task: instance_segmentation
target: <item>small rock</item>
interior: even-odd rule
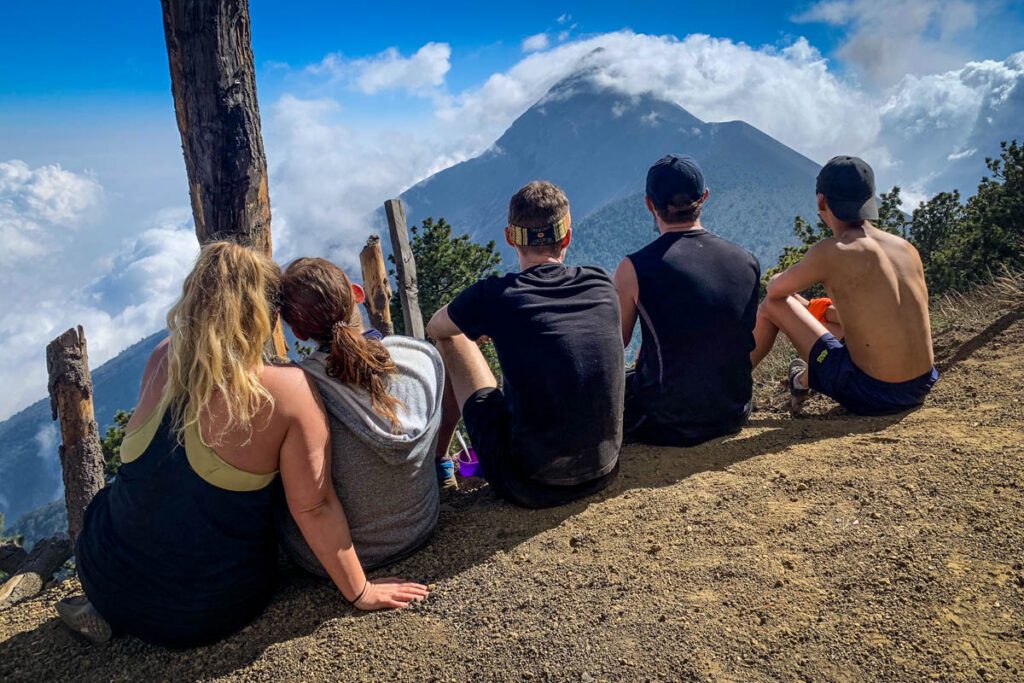
[[[805,483],[799,483],[796,488],[797,492],[807,491],[808,487]]]
[[[586,672],[584,672],[581,677],[581,683],[591,683],[595,680],[593,676]]]

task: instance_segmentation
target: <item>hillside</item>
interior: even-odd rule
[[[75,640],[56,622],[52,601],[77,590],[75,581],[50,590],[43,597],[0,614],[0,681],[82,679],[266,680],[727,681],[1017,681],[1024,677],[1024,448],[1019,437],[1024,430],[1024,296],[1018,292],[987,291],[936,310],[936,347],[943,376],[924,409],[892,418],[854,418],[816,398],[803,420],[782,413],[785,395],[772,380],[759,388],[757,411],[743,433],[688,450],[629,446],[622,451],[622,475],[609,491],[562,508],[530,512],[498,502],[484,489],[459,490],[443,507],[440,530],[426,549],[387,571],[434,584],[427,602],[403,613],[360,614],[345,606],[328,583],[292,576],[263,617],[241,633],[211,647],[172,653],[125,638],[97,648]]]
[[[0,423],[0,511],[5,515],[8,527],[13,526],[19,516],[49,503],[62,495],[63,485],[57,449],[60,442],[58,425],[51,418],[49,399],[42,399]],[[111,423],[116,410],[132,408],[137,398],[143,370],[152,349],[164,336],[166,332],[159,332],[136,343],[103,365],[92,369],[95,413],[102,432]],[[45,363],[44,350],[40,348],[40,362]]]
[[[706,225],[751,250],[765,264],[773,264],[784,246],[792,243],[792,225],[795,214],[814,216],[814,181],[820,166],[742,121],[707,124],[677,105],[650,95],[627,97],[596,85],[589,73],[583,71],[554,86],[547,95],[517,119],[489,150],[477,157],[441,171],[406,191],[402,196],[408,207],[410,225],[428,217],[443,217],[460,233],[466,231],[477,241],[497,240],[507,265],[514,263],[514,254],[501,238],[510,195],[529,180],[548,179],[563,187],[570,199],[575,225],[573,259],[611,269],[631,249],[655,236],[642,199],[647,168],[668,151],[692,154],[701,163],[711,194]]]

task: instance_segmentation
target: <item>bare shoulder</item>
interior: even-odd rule
[[[313,386],[307,374],[298,365],[267,365],[264,369],[261,378],[262,383],[276,400],[286,409],[290,407],[306,408],[315,403]]]

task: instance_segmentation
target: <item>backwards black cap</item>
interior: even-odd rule
[[[668,154],[657,161],[648,171],[646,183],[646,193],[658,211],[664,211],[671,205],[680,209],[686,204],[693,204],[702,198],[706,188],[703,174],[696,160],[689,156],[676,154]]]
[[[872,168],[860,158],[849,156],[835,156],[818,173],[816,184],[816,192],[824,195],[831,211],[840,221],[853,222],[878,219],[878,208],[875,196],[875,182]]]

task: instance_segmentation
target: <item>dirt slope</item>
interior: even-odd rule
[[[1024,679],[1024,321],[1018,312],[973,312],[976,321],[955,326],[937,339],[945,373],[925,408],[901,417],[869,419],[847,417],[816,400],[808,417],[794,420],[775,407],[783,398],[771,387],[744,433],[688,450],[628,446],[622,453],[622,475],[610,491],[580,503],[549,511],[523,511],[495,501],[485,490],[462,491],[445,505],[439,534],[428,548],[393,572],[436,584],[427,603],[403,613],[354,614],[328,585],[297,577],[254,626],[217,645],[188,652],[169,652],[126,638],[98,648],[75,640],[56,623],[51,602],[77,588],[73,581],[0,616],[0,680],[184,680],[222,677],[247,680],[470,680],[959,681]]]

